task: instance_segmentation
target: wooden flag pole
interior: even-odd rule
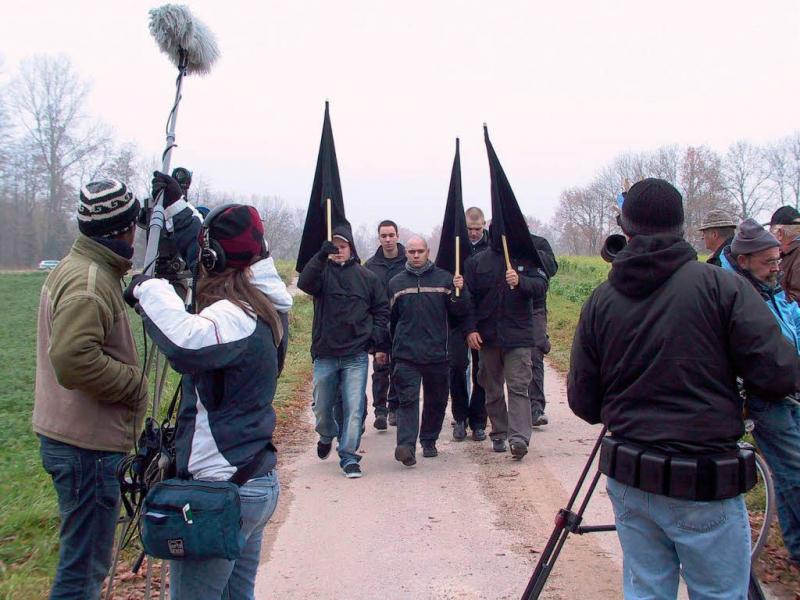
[[[332,241],[332,231],[331,208],[331,199],[327,197],[326,202],[326,206],[327,238],[328,241]]]
[[[455,236],[455,276],[460,276],[460,236]],[[460,297],[460,289],[457,288],[455,291],[456,293],[456,297]]]
[[[507,270],[512,270],[509,253],[506,235],[502,233],[501,237],[504,253]],[[509,285],[510,289],[514,289],[514,286],[510,286]]]

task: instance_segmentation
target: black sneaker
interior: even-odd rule
[[[538,427],[543,426],[548,424],[549,422],[547,417],[543,411],[534,411],[532,415],[532,427]]]
[[[438,456],[438,451],[434,443],[427,443],[422,445],[422,451],[423,457],[427,457],[429,458]]]
[[[497,438],[492,440],[492,447],[493,451],[499,453],[507,451],[506,442],[504,439]]]
[[[472,439],[479,442],[485,440],[487,436],[485,429],[481,428],[477,429],[473,429],[472,434]]]
[[[327,458],[330,454],[332,447],[332,442],[324,443],[319,441],[317,445],[317,454],[319,458],[323,460]]]
[[[362,477],[362,471],[358,463],[349,463],[343,467],[342,471],[347,478],[358,478]]]
[[[387,419],[388,425],[393,427],[397,426],[396,413],[396,411],[392,410],[391,409],[388,413]]]
[[[454,425],[453,432],[453,439],[456,441],[461,441],[465,440],[467,435],[466,430],[466,423],[463,421],[456,421]]]
[[[523,443],[519,442],[515,442],[510,445],[511,454],[513,459],[520,460],[528,453],[528,447]]]
[[[395,452],[395,459],[400,462],[407,467],[410,467],[416,464],[416,460],[414,455],[414,451],[410,448],[406,446],[397,446]]]
[[[374,429],[383,431],[387,429],[387,417],[383,415],[376,415],[374,422]]]

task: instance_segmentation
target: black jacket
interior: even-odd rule
[[[404,271],[406,260],[405,249],[403,245],[398,243],[398,255],[394,258],[385,258],[383,248],[379,246],[374,255],[367,260],[364,266],[376,274],[386,289],[390,280],[396,275]]]
[[[490,248],[477,254],[466,261],[464,276],[466,285],[471,295],[473,311],[463,327],[465,334],[478,330],[485,345],[499,348],[533,347],[536,343],[533,315],[534,303],[543,303],[549,285],[546,276],[535,264],[525,261],[511,261],[519,276],[519,285],[511,290],[505,280],[506,265],[503,254]]]
[[[469,292],[464,288],[458,298],[455,294],[451,274],[429,262],[426,269],[418,275],[407,268],[390,280],[388,291],[391,306],[390,323],[392,342],[392,358],[406,360],[418,363],[444,362],[448,359],[449,318],[454,324],[469,314]]]
[[[731,236],[726,240],[725,240],[721,246],[708,258],[706,262],[715,266],[720,267],[721,263],[720,257],[722,253],[726,247],[730,246],[733,240],[733,236]]]
[[[297,287],[314,297],[314,313],[311,351],[312,357],[338,357],[371,350],[388,351],[387,331],[389,307],[385,290],[375,274],[352,258],[340,266],[326,257],[315,255],[299,275]]]
[[[474,244],[470,243],[470,257],[474,256],[479,253],[489,248],[490,244],[489,235],[487,230],[484,230],[482,238],[478,242]]]
[[[798,379],[798,356],[779,330],[772,314],[752,286],[744,279],[696,260],[696,253],[684,239],[671,236],[635,236],[614,262],[607,281],[597,287],[584,304],[573,342],[568,383],[568,401],[573,412],[590,423],[604,422],[613,435],[665,452],[700,454],[730,451],[743,433],[742,402],[736,387],[737,374],[771,397],[781,397],[795,390]]]

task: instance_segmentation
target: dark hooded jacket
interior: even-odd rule
[[[488,230],[484,230],[482,238],[476,244],[470,243],[470,257],[474,256],[479,253],[489,248],[490,244],[490,240]]]
[[[740,375],[763,395],[778,399],[798,388],[798,357],[780,332],[768,308],[750,283],[723,270],[697,261],[695,251],[684,239],[671,236],[635,236],[614,261],[607,281],[596,288],[584,305],[574,337],[568,381],[568,401],[573,412],[590,423],[603,422],[614,436],[668,453],[703,454],[732,451],[743,432],[742,401],[737,391],[736,376]]]
[[[429,262],[419,270],[413,269],[408,265],[389,282],[388,293],[391,308],[390,323],[392,342],[392,358],[425,364],[446,361],[448,357],[449,321],[456,324],[469,313],[469,292],[464,288],[459,297],[454,294],[453,275]]]
[[[387,331],[389,310],[388,301],[383,285],[374,273],[359,263],[355,254],[341,266],[323,256],[316,254],[307,264],[299,276],[297,287],[314,297],[314,313],[311,352],[313,358],[341,357],[364,351],[388,351]],[[336,227],[333,231],[333,235],[340,235],[348,240],[353,253],[352,235],[348,229]]]
[[[520,283],[512,291],[505,280],[506,265],[503,254],[490,248],[468,259],[465,264],[464,279],[472,299],[472,313],[465,321],[463,328],[465,334],[475,331],[479,332],[484,344],[488,346],[501,348],[532,347],[537,343],[533,315],[534,304],[543,303],[548,287],[547,275],[539,269],[537,264],[527,261],[513,261],[512,265],[519,275]]]
[[[406,262],[406,255],[404,245],[397,243],[398,255],[393,258],[386,258],[383,251],[383,247],[379,246],[374,255],[367,260],[364,266],[376,274],[384,287],[387,288],[390,280],[396,275],[403,272]]]

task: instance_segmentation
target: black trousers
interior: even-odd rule
[[[397,395],[391,374],[392,368],[391,361],[387,364],[380,365],[373,360],[372,388],[373,396],[373,404],[375,416],[383,415],[386,416],[389,411],[396,411],[398,403]]]
[[[457,421],[467,421],[468,426],[473,430],[486,428],[487,422],[487,414],[485,406],[485,392],[478,382],[477,377],[479,365],[479,353],[468,348],[464,339],[459,332],[451,330],[449,349],[450,360],[449,366],[450,395],[452,402],[452,410],[453,418]],[[468,394],[467,373],[469,366],[470,353],[472,357],[471,381],[472,394]]]
[[[397,445],[416,448],[417,436],[421,443],[436,441],[440,433],[446,409],[449,387],[447,362],[423,364],[398,359],[394,361],[392,378],[397,392],[399,404],[397,411]],[[423,390],[423,401],[422,422],[420,427],[419,406],[420,386]]]
[[[532,411],[540,410],[544,412],[546,405],[546,400],[544,392],[544,354],[541,349],[534,347],[531,352],[532,368],[532,378],[529,387],[529,395]]]

